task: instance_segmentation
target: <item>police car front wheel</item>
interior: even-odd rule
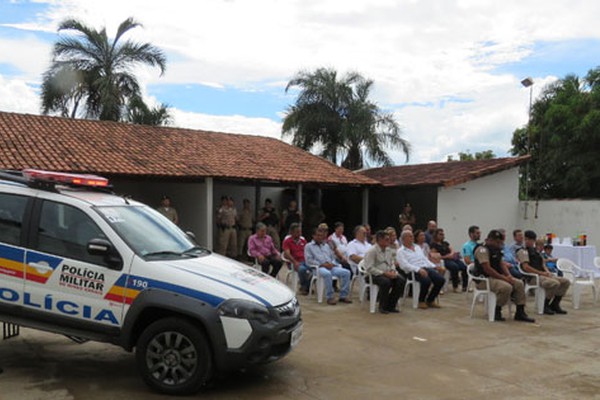
[[[161,392],[171,394],[190,394],[199,391],[209,378],[212,366],[210,349],[204,334],[197,326],[185,319],[179,318],[167,318],[155,322],[148,326],[139,337],[136,348],[136,360],[143,379],[150,387]]]

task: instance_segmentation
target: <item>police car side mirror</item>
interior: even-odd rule
[[[187,231],[185,232],[187,236],[195,242],[196,242],[196,234],[195,236],[194,232],[190,231]]]
[[[90,255],[101,256],[105,259],[110,269],[120,270],[122,267],[122,260],[120,256],[114,249],[110,242],[107,240],[99,238],[95,238],[90,240],[87,245],[87,250]]]

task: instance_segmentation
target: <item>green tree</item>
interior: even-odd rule
[[[392,165],[392,161],[385,149],[387,147],[401,149],[408,159],[410,152],[410,145],[400,135],[400,129],[392,114],[383,112],[368,98],[374,82],[356,73],[348,73],[340,79],[334,69],[320,68],[312,72],[301,71],[287,84],[286,93],[292,88],[300,89],[295,104],[289,107],[283,121],[282,136],[292,135],[292,144],[308,151],[318,146],[321,150],[320,155],[337,164],[339,155],[343,157],[341,165],[352,170],[362,169],[369,159],[380,165]]]
[[[119,25],[114,39],[109,40],[105,27],[99,31],[89,27],[76,19],[67,19],[59,25],[59,32],[65,30],[77,32],[78,36],[63,36],[54,44],[52,64],[44,74],[41,88],[42,110],[44,114],[53,113],[72,118],[80,116],[93,119],[120,121],[127,120],[127,106],[132,99],[141,98],[140,84],[132,71],[135,67],[146,65],[159,68],[162,76],[166,68],[166,57],[162,51],[149,43],[139,43],[122,38],[127,32],[141,25],[130,17]]]
[[[454,158],[451,154],[447,157],[447,161],[464,161],[483,160],[496,158],[496,156],[492,150],[488,150],[477,152],[473,154],[468,150],[465,152],[458,152],[458,160],[454,160]]]
[[[151,108],[145,103],[141,97],[135,97],[128,102],[127,111],[127,121],[136,124],[151,125],[155,126],[168,125],[172,122],[172,117],[168,110],[168,105],[163,103],[158,106]]]
[[[600,66],[589,71],[584,79],[570,75],[546,87],[533,105],[530,123],[527,127],[515,130],[512,141],[512,154],[517,155],[530,154],[529,173],[522,179],[528,179],[529,198],[600,198],[600,163],[598,163],[598,149],[600,149]]]

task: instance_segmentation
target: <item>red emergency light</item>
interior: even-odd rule
[[[108,179],[99,176],[87,174],[74,174],[57,172],[31,169],[26,169],[22,171],[23,176],[31,180],[38,180],[48,182],[62,183],[68,185],[99,187],[107,187],[109,183]]]

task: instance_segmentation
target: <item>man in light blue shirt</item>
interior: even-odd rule
[[[336,260],[336,258],[329,244],[326,242],[327,234],[324,230],[318,229],[313,230],[313,239],[305,248],[305,263],[311,267],[315,267],[319,269],[318,273],[324,279],[326,291],[327,304],[332,305],[338,304],[334,296],[333,281],[333,276],[337,277],[341,282],[341,286],[339,298],[339,302],[348,304],[353,302],[348,298],[350,285],[350,271],[343,268]]]
[[[480,230],[478,226],[473,225],[468,228],[468,233],[470,240],[466,242],[463,246],[461,251],[464,262],[468,265],[474,262],[474,251],[475,247],[479,244],[478,242],[480,239],[481,234]]]
[[[514,244],[510,246],[506,243],[506,231],[503,229],[497,229],[502,233],[503,237],[503,248],[502,252],[503,256],[503,260],[507,265],[509,271],[512,276],[518,279],[523,279],[524,277],[520,272],[518,268],[519,263],[516,258],[515,252],[512,250],[520,248],[520,246]],[[518,230],[522,239],[522,231]]]

